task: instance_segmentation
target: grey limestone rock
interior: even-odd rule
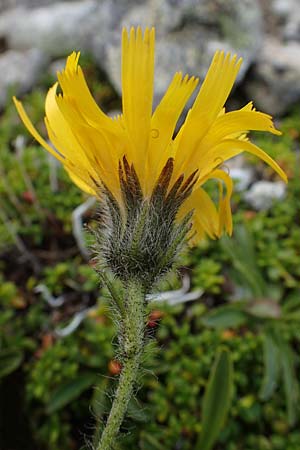
[[[256,64],[254,77],[245,84],[245,89],[249,98],[253,99],[256,106],[275,116],[282,114],[287,111],[290,106],[300,100],[300,42],[289,42],[284,44],[275,39],[267,38],[263,44],[261,53]]]
[[[62,56],[74,49],[83,49],[88,50],[93,31],[97,23],[98,9],[97,2],[93,0],[86,0],[84,1],[55,3],[50,5],[31,9],[23,7],[16,8],[3,13],[0,17],[0,34],[6,41],[10,48],[18,50],[25,50],[36,47],[43,51],[50,56],[55,57]],[[103,25],[100,21],[99,26]]]
[[[299,0],[274,0],[272,4],[272,10],[280,25],[280,35],[284,41],[289,41],[293,40],[300,41],[300,5]]]
[[[6,10],[12,9],[17,7],[21,5],[27,8],[31,8],[41,6],[49,5],[57,2],[60,0],[1,0],[0,3],[0,13]]]
[[[282,181],[273,182],[267,181],[258,181],[252,185],[250,189],[244,193],[244,198],[254,209],[259,210],[266,210],[270,208],[275,200],[281,200],[285,197],[286,193],[286,184]]]
[[[8,94],[11,89],[12,93],[19,95],[30,89],[41,75],[48,62],[47,58],[37,49],[32,49],[23,52],[12,50],[10,50],[0,55],[0,108],[3,108],[8,100]]]

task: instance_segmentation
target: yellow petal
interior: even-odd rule
[[[151,120],[151,130],[148,154],[147,180],[148,182],[147,193],[153,189],[154,184],[166,161],[170,156],[170,146],[177,122],[188,100],[196,87],[199,80],[193,77],[189,78],[186,74],[184,78],[181,73],[176,73],[166,92],[154,113]]]
[[[52,143],[71,161],[76,165],[85,169],[87,173],[92,174],[97,179],[97,174],[95,171],[93,166],[89,161],[87,156],[88,152],[86,148],[83,149],[72,132],[68,123],[61,112],[57,104],[56,97],[57,82],[48,91],[45,104],[46,117],[45,121],[49,137]]]
[[[277,135],[282,134],[277,130],[274,127],[271,116],[260,112],[242,109],[237,111],[230,112],[218,117],[211,126],[209,130],[191,156],[188,163],[185,167],[186,171],[194,170],[194,167],[206,168],[206,173],[208,173],[209,166],[213,160],[219,157],[225,160],[224,156],[216,153],[219,143],[222,147],[222,143],[230,140],[232,143],[234,139],[248,141],[247,134],[249,130],[263,131],[267,131]]]
[[[230,202],[231,197],[233,189],[233,183],[231,177],[226,173],[222,170],[216,170],[211,173],[207,179],[215,178],[219,180],[223,181],[226,187],[226,194],[227,195],[223,196],[223,186],[221,182],[220,186],[220,190],[219,209],[219,218],[218,237],[222,236],[223,228],[230,236],[232,233],[232,218]]]
[[[72,98],[77,109],[88,124],[95,127],[110,128],[114,126],[113,120],[105,114],[103,112],[99,107],[92,96],[87,84],[82,70],[78,62],[80,53],[73,52],[67,59],[65,69],[61,72],[57,73],[58,80],[64,94],[69,97]]]
[[[237,55],[232,56],[228,52],[225,56],[223,52],[216,52],[202,86],[193,106],[188,115],[181,131],[175,139],[177,148],[175,178],[179,174],[185,172],[186,166],[190,164],[190,160],[193,156],[196,146],[198,146],[212,124],[221,112],[225,102],[232,88],[240,67],[242,59],[237,60]]]
[[[66,96],[59,95],[56,98],[57,105],[65,121],[75,137],[80,144],[86,155],[97,167],[99,164],[101,171],[105,167],[109,172],[111,168],[111,161],[120,159],[121,154],[116,154],[116,147],[111,143],[109,138],[111,137],[107,130],[97,129],[80,120],[80,117],[73,105],[72,99]],[[108,160],[106,157],[107,154]]]
[[[126,28],[123,29],[122,42],[122,89],[123,121],[132,144],[129,150],[130,154],[127,155],[130,161],[134,163],[137,173],[141,180],[145,175],[145,168],[146,160],[145,156],[147,151],[150,132],[152,110],[154,67],[154,27],[150,31],[147,27],[143,35],[140,26],[137,29],[131,28],[129,37]]]
[[[197,85],[198,80],[193,77],[189,78],[187,75],[183,78],[182,73],[176,73],[165,94],[155,111],[151,120],[151,129],[146,172],[146,180],[147,184],[146,191],[146,196],[152,191],[154,184],[166,161],[171,156],[172,146],[172,137],[178,120],[186,103]]]
[[[79,187],[85,191],[91,193],[91,191],[94,191],[92,186],[93,186],[92,180],[88,177],[88,173],[83,172],[80,168],[75,166],[63,155],[57,151],[52,148],[42,137],[38,132],[30,120],[23,107],[22,103],[13,97],[14,102],[21,119],[28,130],[41,146],[42,146],[52,155],[62,163],[69,174]]]
[[[93,196],[97,196],[96,189],[92,187],[85,182],[78,176],[71,171],[71,170],[66,167],[65,168],[72,181],[83,191]]]
[[[237,60],[237,54],[232,57],[230,53],[225,54],[218,51],[215,54],[199,93],[192,108],[190,120],[204,118],[204,120],[208,126],[213,122],[220,112],[224,105],[227,99],[235,81],[241,65],[242,59]],[[200,122],[199,139],[206,131],[207,127]]]
[[[185,201],[178,212],[177,220],[182,220],[185,215],[194,210],[192,221],[193,222],[192,235],[195,234],[192,243],[195,244],[199,240],[200,240],[207,234],[210,238],[215,239],[218,234],[219,226],[219,216],[216,208],[213,202],[207,193],[201,188],[197,188],[192,193]]]
[[[214,148],[210,156],[210,162],[205,163],[205,167],[202,172],[202,176],[204,176],[207,169],[209,167],[217,166],[229,159],[245,151],[250,153],[256,156],[262,160],[266,163],[287,183],[287,176],[277,163],[265,152],[261,149],[252,143],[243,140],[237,139],[226,139]]]
[[[52,148],[42,137],[38,132],[32,123],[24,109],[24,108],[21,102],[16,99],[16,97],[12,97],[20,117],[28,131],[36,140],[39,144],[43,147],[52,155],[57,159],[62,162],[64,161],[64,156],[62,155],[57,151]]]
[[[263,113],[255,111],[238,110],[238,111],[229,112],[217,118],[210,128],[208,132],[204,137],[198,152],[202,154],[202,148],[208,149],[222,140],[227,137],[236,134],[238,135],[244,132],[247,132],[251,130],[262,131],[266,131],[280,136],[280,131],[276,130],[272,121],[272,117]]]

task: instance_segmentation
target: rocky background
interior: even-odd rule
[[[245,58],[239,80],[239,96],[254,100],[256,106],[276,116],[282,115],[300,99],[300,0],[153,0],[143,1],[121,0],[85,0],[77,1],[35,0],[0,0],[0,108],[4,108],[12,89],[21,94],[31,89],[37,80],[51,64],[53,71],[62,66],[62,59],[72,50],[80,50],[91,55],[116,89],[120,92],[120,31],[123,26],[138,25],[155,25],[157,30],[156,98],[158,99],[176,70],[203,76],[214,51],[219,48],[236,52]]]

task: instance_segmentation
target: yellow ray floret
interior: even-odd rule
[[[153,90],[154,80],[154,40],[155,38],[154,29],[146,29],[144,34],[139,26],[137,29],[131,28],[129,35],[125,29],[123,30],[122,41],[122,100],[124,120],[124,124],[131,144],[128,149],[128,157],[129,161],[134,163],[137,173],[140,178],[145,174],[146,153],[148,149],[149,135],[152,111]]]
[[[155,30],[138,28],[122,29],[122,114],[116,118],[109,117],[99,107],[92,96],[79,63],[79,53],[73,52],[67,59],[65,68],[58,75],[58,81],[48,92],[45,105],[45,123],[52,146],[43,138],[32,124],[21,103],[14,98],[15,104],[21,118],[30,133],[43,147],[62,163],[73,181],[83,190],[93,195],[101,195],[98,185],[105,184],[122,207],[119,173],[119,163],[125,155],[127,162],[133,165],[139,179],[145,199],[150,198],[158,178],[169,157],[175,161],[170,187],[181,175],[186,179],[197,170],[197,179],[192,192],[181,207],[178,214],[178,221],[190,211],[194,210],[192,237],[194,243],[206,235],[213,239],[219,237],[224,231],[231,234],[232,226],[230,199],[232,192],[232,179],[221,167],[225,161],[245,151],[253,154],[271,166],[283,180],[287,181],[285,173],[271,157],[261,149],[250,142],[248,134],[252,130],[269,132],[276,135],[281,134],[274,126],[271,116],[255,110],[251,102],[237,111],[226,112],[224,106],[236,79],[242,60],[236,56],[220,51],[216,52],[197,96],[180,130],[176,130],[177,123],[198,83],[198,79],[178,72],[174,76],[162,99],[153,113],[152,109],[154,82],[154,56]],[[215,205],[203,188],[206,181],[213,178],[219,182],[219,204]],[[57,92],[58,85],[62,93]]]

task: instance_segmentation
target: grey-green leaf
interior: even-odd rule
[[[276,319],[281,317],[281,309],[279,304],[275,301],[271,299],[263,298],[259,298],[261,299],[255,299],[257,300],[251,302],[247,308],[247,311],[252,315],[256,317],[263,318],[272,318]]]
[[[204,397],[202,412],[202,432],[196,447],[197,450],[210,450],[216,441],[227,417],[231,402],[233,390],[233,367],[231,358],[228,350],[222,349],[217,356],[212,369]]]
[[[62,408],[76,398],[83,392],[95,384],[98,378],[94,373],[87,373],[78,376],[77,378],[62,385],[58,387],[58,388],[53,394],[50,401],[47,406],[46,410],[48,414],[50,414]]]

